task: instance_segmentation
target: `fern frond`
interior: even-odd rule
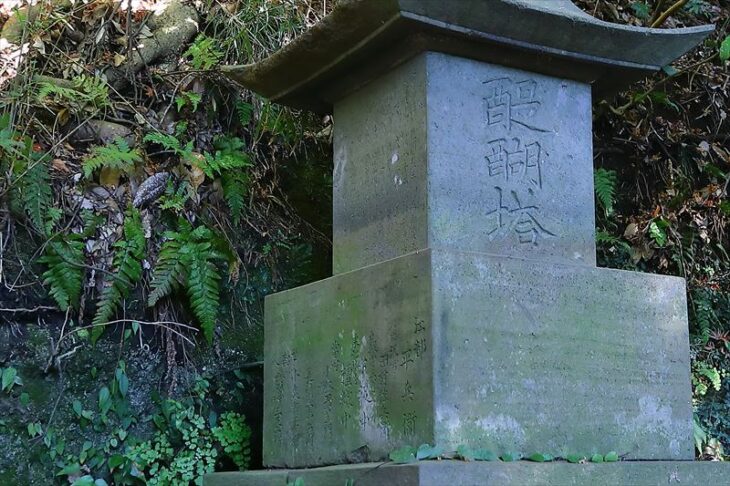
[[[193,148],[193,144],[192,140],[183,146],[179,139],[172,135],[157,132],[153,132],[146,135],[143,140],[149,142],[157,144],[163,147],[163,148],[176,154],[183,160],[191,161],[195,160],[192,156]]]
[[[96,314],[92,323],[96,327],[92,329],[92,342],[95,342],[105,329],[101,326],[110,319],[123,298],[127,296],[132,287],[138,282],[142,275],[142,268],[141,261],[144,255],[145,243],[144,232],[138,210],[132,210],[127,215],[124,222],[124,237],[114,244],[115,252],[113,262],[113,269],[114,275],[106,279],[105,287],[98,301]]]
[[[596,197],[599,203],[603,208],[607,216],[609,216],[613,213],[614,207],[617,182],[617,176],[615,171],[600,168],[595,170],[594,175],[594,181]]]
[[[18,140],[19,136],[10,123],[10,115],[6,113],[0,116],[0,161],[5,156],[17,156],[23,147],[23,143]]]
[[[218,249],[222,244],[210,229],[202,225],[194,228],[184,219],[180,219],[178,223],[179,232],[165,232],[166,241],[162,245],[152,280],[152,290],[148,299],[148,305],[153,306],[163,297],[168,295],[182,284],[186,289],[190,305],[208,342],[212,342],[219,305],[219,283],[222,277],[215,262],[224,258],[224,253]]]
[[[248,125],[252,118],[253,112],[253,104],[249,103],[242,100],[237,100],[234,105],[235,110],[238,116],[239,123],[243,126]]]
[[[140,152],[135,149],[130,149],[129,144],[123,139],[117,136],[112,143],[107,146],[99,146],[91,148],[91,155],[82,162],[84,177],[88,178],[97,170],[103,167],[129,172],[133,169],[134,164],[142,160]]]
[[[102,108],[109,105],[108,85],[102,79],[90,76],[81,75],[72,79],[69,85],[61,86],[61,85],[43,81],[38,84],[38,90],[36,94],[36,101],[43,104],[52,103],[69,105],[77,109],[87,105],[91,105],[97,108]]]
[[[37,160],[32,160],[28,167],[24,176],[20,181],[20,185],[21,199],[24,209],[33,225],[42,233],[47,235],[50,231],[48,224],[51,214],[49,211],[53,204],[53,195],[51,181],[51,177],[47,166],[41,158]]]
[[[220,137],[215,142],[216,151],[214,155],[206,154],[204,158],[195,163],[203,170],[207,177],[212,179],[216,175],[220,175],[223,171],[235,169],[243,169],[252,165],[250,158],[242,149],[245,145],[242,140],[236,137]]]
[[[73,84],[77,91],[83,93],[84,99],[89,103],[98,108],[99,108],[109,105],[109,95],[107,83],[101,78],[91,76],[81,75],[73,79]]]
[[[162,298],[169,295],[176,288],[181,284],[185,283],[187,276],[187,272],[181,256],[181,251],[185,242],[185,236],[178,233],[168,232],[166,234],[167,240],[163,243],[155,266],[151,284],[152,291],[150,293],[148,299],[148,306],[152,307]]]
[[[629,251],[631,247],[627,242],[623,240],[619,237],[613,235],[603,230],[598,230],[596,233],[596,243],[600,245],[612,246],[616,246],[621,247],[624,251]]]
[[[249,187],[249,179],[247,174],[241,171],[226,171],[221,175],[221,180],[224,196],[231,212],[234,224],[238,225],[242,216],[246,197]]]
[[[46,248],[45,253],[38,261],[45,264],[49,267],[42,275],[44,279],[43,284],[50,286],[49,293],[56,301],[61,311],[66,311],[69,307],[78,308],[85,270],[83,266],[84,260],[83,243],[77,235],[72,235],[67,238],[49,242]]]
[[[178,153],[182,148],[181,142],[174,136],[158,132],[151,132],[144,137],[144,141],[154,143],[160,145],[166,149]]]
[[[36,100],[40,103],[46,103],[53,100],[68,102],[75,101],[81,98],[81,94],[76,89],[57,85],[47,82],[41,82],[39,85]]]
[[[188,281],[187,289],[191,307],[198,320],[208,343],[212,342],[219,305],[219,285],[220,275],[214,261],[217,256],[210,242],[203,242],[186,245],[184,249],[184,257],[189,265]]]
[[[195,69],[202,70],[206,70],[210,69],[222,59],[223,53],[215,46],[216,40],[201,34],[195,40],[184,54],[185,57],[191,57],[191,64]]]

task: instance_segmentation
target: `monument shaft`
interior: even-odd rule
[[[591,121],[591,93],[589,85],[437,53],[423,53],[335,104],[333,264],[335,275],[426,248],[443,248],[533,259],[595,266],[595,237]]]

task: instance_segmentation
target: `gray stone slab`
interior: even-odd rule
[[[604,22],[585,14],[566,0],[341,0],[331,14],[277,53],[257,64],[224,67],[223,72],[239,83],[277,102],[318,111],[329,111],[335,101],[397,65],[424,51],[437,51],[593,84],[598,96],[610,93],[668,64],[699,43],[714,27],[706,26],[677,29],[650,29]]]
[[[689,459],[693,458],[689,353],[684,280],[679,278],[442,250],[426,250],[267,297],[265,334],[264,464],[275,467],[297,467],[384,459],[391,450],[405,444],[437,443],[454,450],[460,444],[492,448],[496,452],[590,453],[615,450],[631,459]]]
[[[401,465],[375,463],[326,467],[316,469],[262,472],[220,473],[205,476],[204,486],[283,486],[301,477],[306,486],[327,486],[348,484],[351,479],[353,486],[379,486],[388,485],[411,486],[442,486],[447,485],[470,486],[543,486],[547,485],[566,486],[602,485],[663,486],[669,484],[692,485],[730,485],[730,464],[721,462],[665,461],[626,462],[608,464],[572,464],[560,462],[539,464],[522,462],[517,463],[438,461],[430,461],[413,464]],[[261,481],[268,474],[275,479],[270,482]]]
[[[428,247],[457,249],[558,262],[595,265],[593,171],[591,125],[591,98],[589,85],[435,53],[425,52],[338,103],[335,110],[334,173],[333,269],[337,274]]]

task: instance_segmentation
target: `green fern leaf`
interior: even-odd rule
[[[166,149],[178,153],[182,148],[181,142],[174,136],[158,132],[153,132],[148,134],[144,137],[144,141],[154,143],[160,145]]]
[[[243,141],[236,137],[219,137],[214,143],[216,150],[214,154],[206,154],[204,158],[195,163],[203,170],[207,177],[212,179],[217,175],[221,175],[223,171],[237,169],[243,169],[252,165],[250,158],[243,150],[245,145]]]
[[[62,311],[66,311],[69,307],[78,308],[83,284],[83,280],[85,272],[83,264],[84,262],[83,243],[78,235],[71,236],[48,242],[44,255],[38,261],[45,264],[49,267],[42,275],[44,279],[43,284],[50,286],[49,293],[54,299]]]
[[[242,216],[245,205],[245,201],[249,186],[249,179],[246,173],[239,171],[226,171],[221,175],[221,180],[224,196],[231,212],[231,215],[235,224],[238,225]]]
[[[84,177],[89,178],[97,170],[103,167],[129,172],[133,169],[134,164],[142,160],[139,151],[135,149],[130,149],[129,145],[124,139],[117,137],[109,146],[98,146],[91,149],[91,154],[82,163],[83,167]]]
[[[594,175],[594,181],[596,197],[599,203],[603,208],[607,216],[610,216],[614,210],[615,198],[617,182],[617,176],[615,171],[600,168],[595,170]]]
[[[37,159],[30,163],[24,176],[20,181],[20,188],[22,204],[29,218],[35,227],[42,233],[47,235],[51,231],[47,223],[51,215],[49,211],[53,203],[53,195],[51,181],[51,177],[49,173],[48,168],[43,159]]]
[[[167,232],[165,235],[167,239],[162,245],[153,274],[151,285],[152,290],[148,298],[148,306],[152,307],[162,298],[171,294],[173,290],[186,281],[187,273],[185,266],[181,257],[181,251],[186,241],[186,235],[181,233]]]
[[[179,139],[175,136],[157,132],[147,134],[144,138],[144,141],[153,143],[161,146],[166,150],[170,151],[178,155],[181,159],[186,161],[195,162],[196,158],[192,157],[193,147],[193,142],[189,141],[186,145],[183,146]]]
[[[43,104],[53,103],[70,107],[73,111],[77,111],[88,105],[98,108],[102,108],[109,105],[109,100],[108,87],[105,81],[96,77],[82,75],[64,83],[71,83],[63,86],[45,81],[38,83],[38,90],[36,94],[36,101]]]
[[[92,342],[95,342],[104,330],[103,324],[110,320],[123,298],[127,296],[132,287],[138,282],[142,275],[142,268],[141,261],[144,256],[145,240],[139,212],[132,209],[127,215],[124,222],[124,238],[114,244],[115,252],[113,262],[113,275],[107,278],[104,289],[97,305],[97,311],[92,324],[96,327],[92,329]]]
[[[191,58],[191,64],[194,69],[203,70],[211,69],[215,65],[222,59],[223,53],[216,46],[216,40],[201,34],[195,40],[184,54],[185,57]]]
[[[217,256],[210,242],[203,242],[186,245],[184,249],[184,258],[189,262],[189,269],[187,289],[191,307],[199,321],[207,341],[212,342],[219,305],[219,285],[220,275],[214,262]]]

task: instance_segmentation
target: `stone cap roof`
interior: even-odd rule
[[[435,51],[593,84],[595,96],[607,96],[670,63],[698,44],[714,29],[713,25],[676,29],[654,29],[614,24],[598,20],[582,11],[567,0],[341,0],[331,14],[285,47],[258,63],[240,66],[223,66],[224,74],[244,86],[278,103],[324,113],[331,112],[333,102],[395,66],[423,51]]]

